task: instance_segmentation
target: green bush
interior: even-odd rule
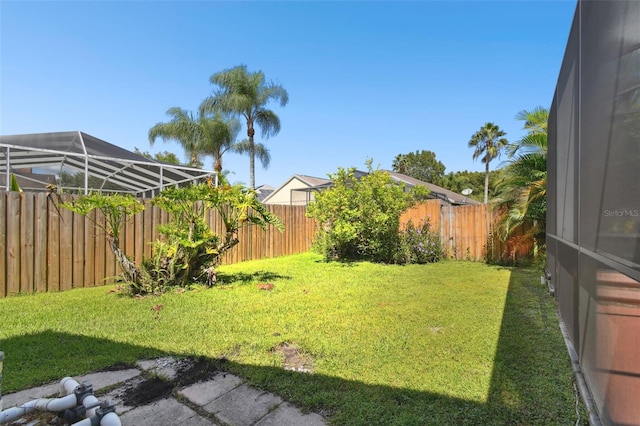
[[[445,254],[440,237],[437,233],[432,231],[430,221],[421,219],[418,225],[414,225],[410,219],[401,233],[401,240],[406,263],[414,263],[421,264],[438,262],[444,258]]]
[[[239,243],[238,233],[241,228],[256,225],[265,230],[268,224],[281,231],[285,228],[278,217],[267,211],[257,199],[254,191],[238,186],[224,185],[216,188],[209,182],[181,188],[166,188],[151,202],[170,214],[170,222],[158,228],[162,238],[153,244],[153,256],[144,260],[139,268],[119,247],[119,233],[124,221],[143,210],[145,206],[129,195],[112,195],[94,194],[79,197],[68,203],[59,204],[64,208],[86,216],[94,209],[100,210],[106,218],[106,226],[98,225],[105,233],[122,271],[120,278],[128,287],[129,293],[136,294],[161,293],[170,287],[184,287],[196,283],[215,285],[217,268],[223,254]],[[225,231],[219,235],[215,234],[207,224],[206,209],[216,210],[222,219]]]
[[[400,215],[417,200],[426,197],[427,189],[423,187],[415,187],[407,192],[404,186],[395,182],[387,172],[380,170],[372,170],[370,160],[368,165],[368,174],[357,176],[354,168],[347,169],[339,168],[336,174],[330,175],[334,186],[316,195],[315,201],[308,207],[307,215],[317,220],[318,229],[314,243],[314,248],[325,256],[325,260],[368,260],[376,262],[393,263],[402,262],[404,257],[399,230]]]

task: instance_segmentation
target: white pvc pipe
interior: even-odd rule
[[[111,412],[104,415],[100,421],[100,426],[121,426],[122,424],[118,416],[115,412]],[[86,418],[78,422],[73,424],[72,426],[90,426],[93,424],[91,418]]]
[[[6,424],[36,410],[54,412],[58,412],[77,407],[78,403],[77,398],[74,392],[80,384],[74,379],[70,377],[64,377],[60,383],[60,393],[65,396],[58,398],[42,398],[33,400],[19,406],[8,409],[0,412],[0,424]],[[82,403],[86,410],[86,418],[81,421],[73,424],[76,426],[89,426],[93,425],[91,417],[95,417],[95,412],[100,406],[100,401],[92,394],[88,394],[83,398]],[[121,426],[121,422],[118,416],[115,412],[111,412],[104,415],[100,421],[100,426]]]
[[[73,424],[73,426],[93,426],[92,417],[95,417],[96,410],[100,407],[100,401],[92,394],[85,396],[82,402],[86,410],[86,418]],[[115,412],[111,412],[104,415],[100,421],[100,426],[121,426],[121,422],[118,415]],[[65,377],[61,382],[61,390],[69,394],[73,393],[75,389],[79,386],[79,383],[74,379],[70,377]]]
[[[70,377],[65,377],[61,380],[60,385],[60,393],[64,395],[68,395],[74,392],[74,391],[79,385],[79,383],[74,379]]]
[[[100,401],[92,394],[86,396],[82,401],[82,403],[87,411],[85,416],[90,417],[94,415],[96,410],[100,405]],[[80,384],[74,379],[70,377],[64,377],[61,382],[61,393],[72,394],[75,390]]]
[[[53,412],[57,412],[76,407],[77,401],[76,396],[72,394],[61,398],[42,398],[30,401],[21,405],[21,406],[11,408],[0,412],[0,424],[4,424],[14,420],[36,410],[40,410]]]

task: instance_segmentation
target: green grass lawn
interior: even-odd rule
[[[301,407],[325,414],[334,425],[517,424],[568,424],[576,422],[575,401],[570,364],[558,326],[554,303],[532,270],[514,270],[468,262],[443,262],[439,264],[398,266],[363,263],[324,263],[318,255],[310,253],[220,267],[219,286],[138,299],[123,296],[104,287],[0,299],[0,350],[5,351],[3,393],[114,365],[166,354],[226,359],[224,368],[247,379],[251,384],[277,393]],[[282,355],[273,349],[284,343],[299,348],[314,372],[301,373],[284,370]],[[272,291],[258,289],[258,283],[273,283]]]

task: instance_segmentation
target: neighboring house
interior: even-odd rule
[[[405,184],[406,188],[410,188],[418,185],[427,187],[430,191],[428,198],[433,199],[439,199],[454,205],[472,205],[481,204],[480,202],[442,187],[416,179],[410,176],[395,172],[384,170],[388,172],[395,181]]]
[[[314,200],[314,192],[318,191],[331,185],[331,181],[328,179],[296,174],[291,177],[282,185],[269,194],[263,201],[264,204],[307,205]]]
[[[273,192],[275,188],[269,185],[261,185],[257,187],[256,186],[255,190],[258,200],[258,201],[262,202]]]
[[[263,203],[268,204],[307,205],[314,199],[314,193],[333,186],[331,180],[303,175],[293,175],[290,179],[264,199]],[[394,181],[404,184],[406,189],[419,185],[427,187],[430,191],[428,198],[442,200],[447,203],[457,205],[481,204],[477,201],[444,188],[411,177],[400,173],[384,170],[385,172],[389,173]],[[367,174],[366,172],[356,170],[354,175],[358,178]]]

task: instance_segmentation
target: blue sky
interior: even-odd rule
[[[0,0],[0,135],[79,130],[133,151],[134,146],[151,153],[167,150],[183,155],[179,145],[158,140],[151,148],[147,132],[155,123],[167,121],[166,110],[173,106],[195,111],[202,100],[214,90],[208,79],[213,73],[245,63],[250,71],[262,70],[267,78],[283,85],[290,95],[288,106],[271,105],[282,121],[281,133],[264,141],[273,157],[268,169],[256,168],[256,184],[280,185],[294,173],[323,177],[341,167],[363,167],[367,158],[372,158],[375,166],[389,169],[395,155],[421,150],[432,150],[448,171],[483,170],[483,164],[472,159],[472,149],[467,145],[472,134],[488,121],[498,124],[512,142],[523,136],[522,123],[514,119],[519,110],[550,106],[576,4],[575,0],[535,1],[306,2],[132,1],[41,2]],[[229,154],[222,158],[233,182],[249,183],[249,157]]]

